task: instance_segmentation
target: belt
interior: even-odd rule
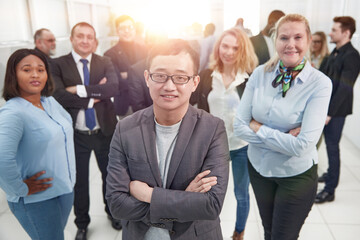
[[[88,136],[92,135],[97,134],[100,132],[100,129],[90,130],[81,130],[75,129],[75,132],[83,135],[88,135]]]

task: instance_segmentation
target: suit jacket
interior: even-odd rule
[[[259,65],[263,64],[269,60],[270,59],[269,50],[263,35],[262,36],[261,31],[259,34],[250,38],[251,41],[254,47],[254,49],[259,61]]]
[[[141,60],[146,59],[146,51],[144,47],[136,43],[127,43],[119,41],[116,45],[104,53],[104,55],[110,58],[115,68],[115,69],[119,83],[119,93],[114,98],[115,111],[119,115],[124,115],[126,114],[131,103],[129,89],[129,84],[131,77],[130,69],[132,65]],[[121,72],[128,72],[128,78],[124,80],[121,76]]]
[[[212,88],[212,76],[211,76],[213,71],[209,69],[206,69],[199,73],[200,78],[200,82],[195,92],[192,93],[191,97],[190,102],[192,105],[197,104],[197,107],[206,111],[209,112],[209,107],[207,99],[210,92],[211,92]],[[246,81],[237,86],[237,91],[239,95],[240,99],[245,89],[248,79],[244,79]]]
[[[319,69],[331,79],[333,86],[333,88],[328,112],[328,116],[335,117],[344,117],[352,113],[353,101],[353,89],[354,85],[359,73],[360,69],[360,57],[358,51],[352,46],[351,41],[338,49],[334,49],[328,58],[324,59]]]
[[[82,81],[75,62],[71,53],[52,60],[52,76],[55,83],[55,89],[54,96],[59,103],[69,112],[73,120],[73,124],[75,125],[78,113],[80,109],[87,109],[90,98],[96,98],[102,100],[94,105],[98,121],[101,129],[104,135],[109,136],[113,133],[117,122],[113,104],[110,99],[113,96],[117,93],[118,83],[115,71],[110,59],[94,54],[93,53],[90,65],[90,84],[85,86],[88,98],[82,98],[65,90],[66,87],[77,85],[83,85]],[[99,85],[100,80],[106,76],[107,81],[105,84]]]
[[[149,90],[146,84],[144,76],[144,72],[146,68],[146,60],[144,59],[131,66],[130,73],[129,90],[131,102],[132,110],[135,112],[139,110],[143,109],[152,105],[153,102],[151,98]]]
[[[226,192],[228,180],[228,163],[230,159],[229,155],[226,132],[223,121],[203,111],[190,106],[182,121],[171,160],[165,189],[163,188],[157,161],[153,107],[151,106],[121,120],[118,124],[110,146],[106,196],[111,213],[115,218],[123,219],[123,240],[141,240],[151,225],[169,230],[171,239],[182,239],[187,240],[192,239],[217,240],[222,239],[219,216]],[[201,172],[207,169],[211,170],[210,176],[217,176],[217,183],[208,193],[197,193],[184,191],[193,179]],[[130,195],[129,184],[133,180],[139,180],[154,188],[150,204],[139,201]]]

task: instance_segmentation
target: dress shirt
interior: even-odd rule
[[[226,89],[225,85],[224,85],[221,73],[217,71],[213,71],[212,75],[212,89],[209,94],[207,99],[209,106],[210,113],[215,116],[218,117],[224,121],[228,138],[229,146],[230,151],[234,150],[239,149],[247,145],[247,142],[244,141],[237,136],[234,135],[234,130],[233,125],[237,107],[240,103],[240,99],[237,87],[239,85],[245,81],[245,79],[249,77],[247,73],[241,73],[240,71],[236,74],[235,79]]]
[[[327,114],[327,110],[329,103],[332,87],[331,80],[319,71],[312,67],[309,61],[307,61],[304,68],[297,76],[292,83],[291,87],[287,92],[286,97],[282,97],[282,86],[273,87],[272,82],[279,73],[279,62],[273,71],[267,72],[262,65],[255,69],[248,82],[237,112],[234,124],[235,135],[249,142],[248,154],[249,159],[253,166],[262,176],[269,177],[290,177],[303,173],[318,162],[316,144],[322,132]],[[263,124],[256,133],[249,127],[249,123],[253,119]],[[302,127],[299,135],[295,137],[288,133],[293,128]]]
[[[41,102],[44,110],[39,109],[26,100],[20,97],[16,97],[7,101],[4,107],[0,108],[0,186],[5,192],[7,196],[7,200],[11,202],[18,202],[20,197],[23,197],[25,203],[32,203],[47,200],[65,194],[72,192],[75,182],[75,159],[72,122],[71,117],[53,97],[41,97]],[[43,170],[47,172],[39,178],[53,178],[52,186],[46,190],[32,195],[28,195],[28,186],[22,181]]]
[[[86,126],[85,113],[85,109],[80,109],[79,112],[77,116],[75,127],[76,129],[84,131],[88,131],[90,129]],[[83,58],[79,55],[73,50],[72,51],[72,55],[76,64],[81,79],[83,84],[84,84],[83,62],[79,61]],[[87,94],[86,90],[85,85],[76,85],[77,91],[77,95],[82,98],[87,98]],[[98,122],[96,114],[96,110],[94,109],[96,124],[96,125],[93,129],[93,130],[100,129],[100,126]],[[90,74],[90,69],[92,54],[90,54],[86,59],[88,60],[88,64],[87,64],[89,72]],[[94,99],[92,98],[91,97],[88,106],[88,108],[93,108],[94,103]]]

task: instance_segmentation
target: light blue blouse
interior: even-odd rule
[[[283,99],[282,94],[281,84],[276,88],[272,87],[272,82],[279,72],[277,66],[272,72],[266,72],[263,64],[255,69],[248,82],[237,111],[234,123],[235,136],[238,136],[249,143],[248,154],[249,159],[254,168],[263,176],[268,177],[288,177],[300,174],[311,168],[313,164],[318,164],[318,159],[316,145],[321,135],[327,115],[328,107],[332,89],[331,80],[321,72],[312,67],[307,60],[305,67],[294,80],[291,87]],[[263,124],[257,133],[250,129],[249,124],[252,118]],[[301,127],[300,133],[296,138],[287,132],[292,129]]]
[[[41,101],[44,111],[34,106],[26,100],[19,97],[9,99],[6,103],[0,110],[0,186],[5,192],[7,196],[7,200],[11,202],[18,202],[20,197],[23,197],[25,203],[39,202],[72,192],[75,182],[75,158],[73,138],[73,130],[71,117],[53,97],[41,97]],[[47,172],[39,178],[44,178],[53,177],[52,186],[44,191],[27,196],[28,192],[28,186],[22,181],[43,170]]]

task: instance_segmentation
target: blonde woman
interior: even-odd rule
[[[320,66],[325,57],[329,56],[329,52],[327,44],[326,35],[324,32],[320,31],[316,32],[312,35],[312,40],[310,48],[312,66],[316,68],[317,69],[319,69]]]
[[[258,63],[256,55],[250,40],[246,33],[240,29],[236,28],[232,28],[224,32],[217,41],[214,47],[211,59],[210,68],[205,70],[200,73],[201,80],[197,89],[193,96],[193,103],[197,103],[199,108],[204,110],[224,120],[228,137],[234,180],[234,189],[237,202],[236,224],[233,239],[239,240],[243,239],[245,226],[247,220],[249,209],[249,192],[248,194],[249,178],[247,168],[247,145],[249,144],[238,137],[234,136],[233,127],[233,122],[237,108],[240,102],[241,96],[250,73],[254,70]]]
[[[255,69],[248,82],[237,112],[234,127],[235,134],[249,143],[248,154],[249,159],[248,168],[251,183],[254,191],[263,225],[266,240],[274,239],[279,240],[293,240],[298,238],[300,230],[314,202],[317,189],[317,166],[318,160],[316,144],[322,132],[326,118],[332,87],[330,79],[311,66],[310,62],[304,57],[311,44],[311,34],[308,21],[303,16],[296,14],[290,14],[281,18],[278,22],[275,29],[275,48],[278,55],[266,64]]]

